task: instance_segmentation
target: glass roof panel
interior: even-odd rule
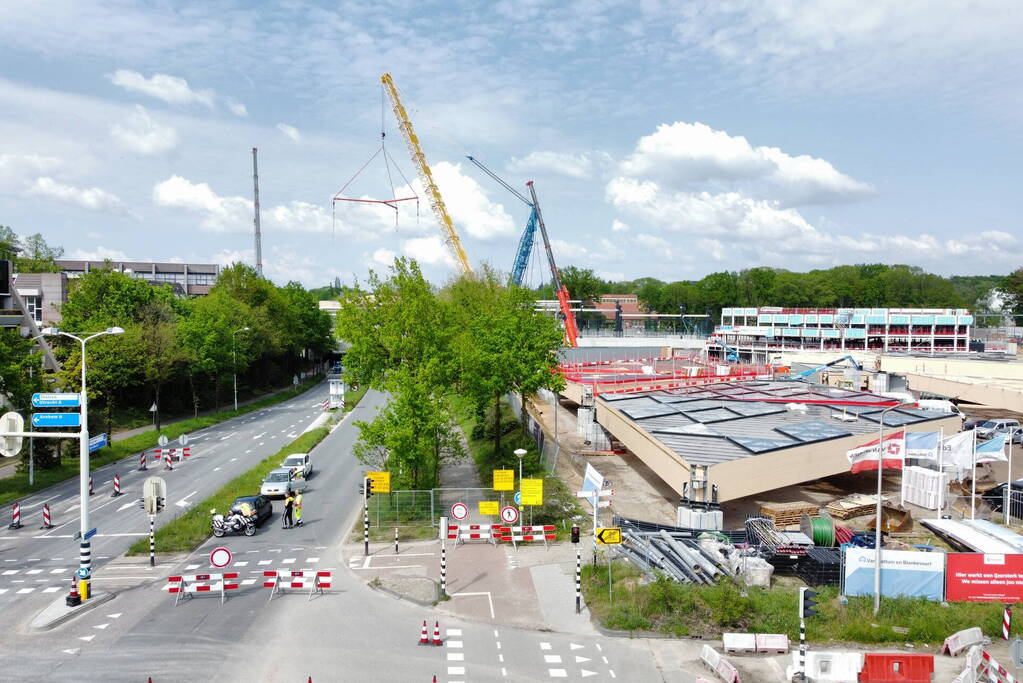
[[[813,421],[776,427],[776,431],[804,442],[815,442],[845,436],[849,436],[853,433],[839,425],[817,421]]]

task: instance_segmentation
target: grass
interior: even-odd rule
[[[255,402],[241,407],[237,410],[227,410],[167,425],[158,432],[149,431],[118,441],[92,454],[89,466],[94,469],[156,447],[159,435],[163,434],[172,440],[181,435],[212,426],[235,417],[281,403],[303,393],[323,380],[318,377]],[[63,458],[58,468],[43,470],[36,468],[34,486],[29,486],[27,472],[20,472],[0,480],[0,506],[29,494],[79,476],[79,460],[76,456]],[[354,406],[366,391],[362,390],[348,394],[348,406]],[[71,449],[77,451],[77,444],[72,444]],[[352,399],[353,394],[358,394],[358,398]]]
[[[608,566],[601,562],[596,568],[585,564],[582,573],[582,587],[592,614],[608,629],[657,632],[675,636],[716,636],[723,632],[785,633],[792,639],[798,639],[797,590],[794,586],[777,586],[770,589],[740,588],[729,582],[707,587],[680,584],[663,577],[653,582],[643,582],[640,570],[625,562],[612,562],[613,602],[608,598]],[[977,625],[991,637],[1001,636],[1002,605],[995,603],[950,603],[946,606],[921,599],[895,598],[882,600],[880,613],[874,617],[872,597],[848,597],[848,604],[841,604],[836,586],[818,589],[818,615],[807,620],[807,638],[815,643],[916,644],[937,645],[954,632]],[[909,630],[896,633],[892,627]]]

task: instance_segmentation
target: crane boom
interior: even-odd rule
[[[430,167],[420,145],[411,121],[401,100],[390,74],[386,73],[381,76],[381,81],[391,101],[393,110],[397,120],[399,129],[407,146],[413,163],[423,185],[433,211],[444,234],[446,242],[456,261],[465,275],[473,275],[473,270],[450,216],[443,201],[438,187],[434,181]]]
[[[511,282],[517,286],[521,286],[523,277],[533,246],[537,223],[537,216],[535,208],[532,202],[488,168],[473,156],[467,156],[466,158],[520,200],[530,207],[531,211],[524,231],[521,235],[511,273]]]
[[[527,185],[529,189],[533,207],[544,244],[547,257],[552,275],[552,281],[554,285],[565,327],[565,338],[569,347],[578,347],[578,333],[574,313],[572,312],[569,292],[562,283],[545,226],[533,182],[528,180]]]

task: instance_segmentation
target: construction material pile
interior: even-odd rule
[[[760,515],[772,519],[776,527],[786,527],[800,524],[803,515],[817,515],[820,507],[816,504],[804,501],[783,503],[771,503],[760,506]]]
[[[861,516],[875,512],[877,504],[877,495],[854,493],[826,504],[825,509],[830,516],[843,520]],[[888,501],[888,496],[882,496],[882,504]]]

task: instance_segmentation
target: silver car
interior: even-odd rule
[[[274,496],[286,497],[288,494],[305,488],[304,482],[295,479],[292,470],[285,468],[276,468],[269,473],[263,481],[261,486],[260,493],[265,496],[269,497]]]

